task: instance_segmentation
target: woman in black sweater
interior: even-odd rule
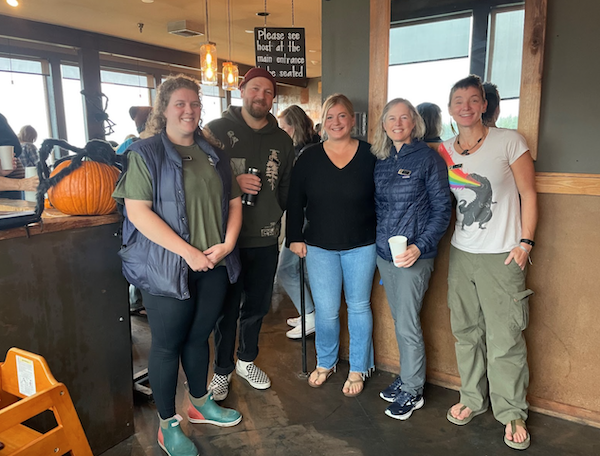
[[[347,396],[352,397],[362,393],[364,379],[374,370],[370,297],[376,259],[375,244],[374,170],[375,158],[370,152],[370,144],[350,137],[355,121],[352,103],[343,95],[337,94],[329,97],[322,107],[322,122],[325,141],[306,150],[299,158],[293,170],[288,203],[287,239],[291,251],[306,260],[315,307],[317,366],[308,380],[311,387],[320,387],[334,371],[338,360],[339,344],[339,313],[342,285],[348,310],[348,326],[350,337],[350,371],[342,391]],[[304,209],[308,223],[304,224]]]

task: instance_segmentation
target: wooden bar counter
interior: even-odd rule
[[[13,346],[37,353],[45,357],[55,377],[66,385],[71,395],[94,454],[99,454],[133,434],[133,415],[131,342],[127,292],[127,284],[121,273],[121,263],[117,253],[121,242],[117,234],[120,222],[117,214],[102,216],[67,216],[54,209],[45,209],[43,216],[43,224],[32,224],[27,231],[24,227],[0,231],[0,360],[3,360],[8,349]],[[9,211],[33,210],[33,204],[17,200],[0,200],[0,214]]]

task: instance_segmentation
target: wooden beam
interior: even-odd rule
[[[547,0],[525,0],[525,16],[520,96],[518,130],[526,138],[533,160],[537,159],[539,135],[539,131],[544,53],[546,29],[547,5]]]
[[[391,5],[390,0],[370,0],[370,49],[369,72],[368,130],[368,140],[372,143],[377,120],[387,102],[388,72],[389,62],[389,41],[391,14]]]
[[[538,193],[564,194],[575,195],[600,196],[600,175],[596,174],[562,173],[554,173],[538,172],[536,175],[536,185]]]

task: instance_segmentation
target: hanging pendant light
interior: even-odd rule
[[[205,31],[207,42],[203,44],[200,48],[201,74],[202,84],[207,85],[214,86],[218,84],[218,77],[217,73],[218,69],[217,54],[216,45],[209,40],[209,27],[208,4],[208,0],[205,0]]]
[[[239,70],[237,65],[231,62],[226,62],[223,64],[222,75],[222,88],[225,90],[237,90],[238,86],[239,76]]]
[[[218,80],[217,73],[218,69],[217,60],[216,47],[213,43],[207,42],[201,46],[200,50],[201,60],[201,64],[202,84],[207,85],[211,85],[213,86],[218,84]]]
[[[231,13],[230,0],[227,1],[228,11],[228,26],[229,44],[228,42],[229,50],[229,61],[223,63],[222,76],[222,89],[230,91],[238,89],[239,70],[237,65],[231,61],[231,50],[232,46],[231,29]]]

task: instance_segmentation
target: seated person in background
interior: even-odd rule
[[[13,170],[3,170],[0,165],[0,198],[6,198],[11,196],[3,192],[9,192],[11,193],[25,191],[36,191],[39,181],[37,176],[25,179],[21,178],[3,177],[9,175],[15,172],[18,160],[13,156]]]
[[[0,146],[9,145],[14,147],[13,167],[9,170],[3,170],[0,165],[0,191],[5,191],[0,194],[0,198],[6,198],[19,199],[21,196],[20,191],[36,191],[39,181],[37,177],[33,177],[28,179],[23,179],[24,175],[24,171],[21,162],[15,159],[21,155],[22,149],[17,137],[4,116],[0,113]]]
[[[22,152],[19,158],[24,167],[35,167],[39,160],[39,156],[37,148],[34,143],[37,139],[37,131],[30,125],[24,125],[19,132],[18,139],[22,148]]]
[[[425,134],[423,140],[429,147],[437,151],[442,141],[441,137],[442,131],[441,107],[433,103],[425,102],[418,105],[416,108],[419,114],[423,120],[425,125]]]
[[[133,142],[141,138],[149,137],[141,134],[144,132],[146,126],[146,122],[152,110],[152,107],[146,106],[132,106],[129,111],[130,117],[135,123],[137,132],[140,136],[139,138],[134,135],[128,135],[125,140],[116,150],[116,154],[123,154]]]

